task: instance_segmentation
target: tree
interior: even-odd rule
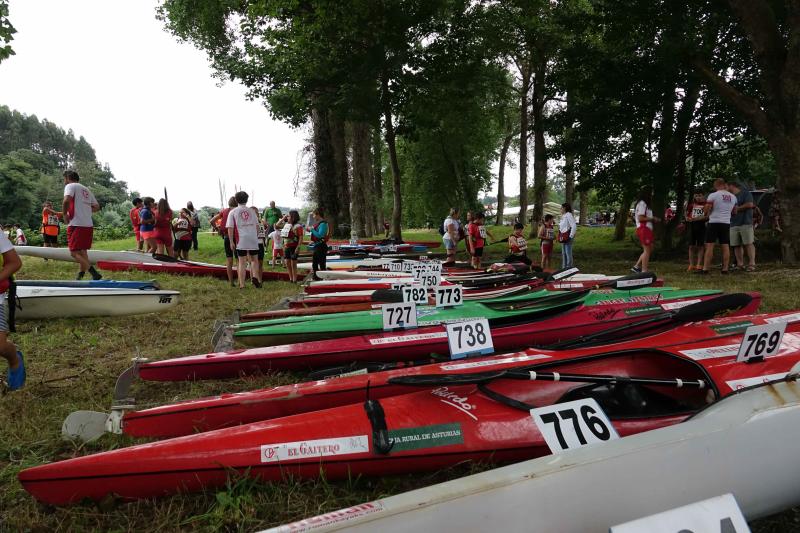
[[[17,30],[13,27],[8,18],[9,14],[8,0],[0,0],[0,62],[15,54],[9,43],[13,40],[13,36]]]

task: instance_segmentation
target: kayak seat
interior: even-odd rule
[[[615,419],[668,416],[694,412],[703,404],[693,405],[682,401],[657,391],[653,388],[639,384],[625,383],[581,386],[570,390],[561,397],[557,403],[565,402],[589,398],[595,399],[609,418]],[[698,391],[698,399],[705,395],[705,391]]]

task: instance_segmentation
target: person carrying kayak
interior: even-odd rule
[[[530,266],[532,262],[527,255],[527,241],[523,235],[524,225],[521,223],[515,223],[513,233],[509,236],[508,241],[509,254],[504,260],[505,263],[523,263]]]
[[[0,355],[8,361],[9,368],[6,380],[10,390],[17,390],[24,385],[26,378],[26,372],[22,352],[17,350],[16,346],[7,339],[11,328],[8,320],[9,312],[7,301],[7,296],[13,274],[21,268],[22,263],[12,244],[4,232],[0,232]]]
[[[314,223],[310,229],[311,241],[309,247],[313,249],[312,264],[312,271],[314,280],[319,280],[316,273],[321,270],[326,270],[326,260],[328,249],[327,243],[329,239],[329,225],[324,219],[324,212],[322,208],[318,207],[312,212]]]
[[[92,192],[86,187],[79,183],[80,177],[76,171],[68,170],[63,173],[65,187],[62,208],[64,220],[67,226],[68,247],[71,255],[79,265],[78,280],[83,279],[87,270],[95,281],[103,278],[90,263],[87,250],[91,249],[93,237],[93,225],[92,214],[100,210],[100,206]]]
[[[258,242],[258,218],[246,204],[250,196],[245,191],[239,191],[234,196],[237,206],[229,212],[226,224],[229,242],[236,251],[238,262],[237,272],[240,289],[244,289],[247,272],[247,263],[250,262],[252,283],[256,288],[261,288],[261,272],[257,270]]]
[[[52,209],[52,202],[48,201],[43,203],[42,218],[42,226],[41,231],[43,238],[43,247],[58,247],[58,237],[60,229],[59,222],[62,214]]]
[[[281,238],[284,244],[284,256],[291,283],[297,283],[297,270],[298,250],[303,238],[304,232],[302,225],[300,223],[300,217],[298,211],[294,210],[290,210],[289,214],[284,218],[281,229]]]
[[[133,207],[129,212],[129,216],[135,235],[138,251],[143,251],[144,240],[141,235],[141,218],[140,216],[141,210],[144,204],[141,198],[136,197],[133,201]]]
[[[231,286],[235,286],[233,274],[233,251],[226,228],[228,216],[231,210],[237,207],[236,198],[231,196],[228,201],[228,207],[223,209],[209,221],[213,227],[218,228],[218,232],[223,239],[224,250],[226,258],[226,269],[228,280]]]

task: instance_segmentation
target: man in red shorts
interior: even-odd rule
[[[143,251],[144,238],[143,240],[140,229],[141,221],[140,212],[143,206],[143,200],[137,197],[133,201],[133,208],[130,210],[129,215],[135,235],[138,251]]]
[[[79,265],[78,280],[83,279],[87,270],[91,275],[95,281],[102,278],[89,261],[87,250],[91,249],[93,234],[93,228],[92,213],[99,211],[100,207],[95,197],[89,189],[79,183],[80,178],[77,172],[70,170],[63,173],[65,184],[63,206],[63,212],[64,220],[68,227],[67,231],[68,245],[71,255]]]

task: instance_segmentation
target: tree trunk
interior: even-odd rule
[[[565,150],[565,165],[564,169],[565,175],[565,202],[572,204],[574,203],[575,181],[575,155],[574,150],[570,143],[573,135],[573,130],[572,126],[568,126],[565,130],[564,134]],[[570,95],[573,93],[568,93],[567,98],[567,108],[569,111],[571,99]]]
[[[614,237],[614,241],[622,241],[625,237],[626,230],[630,207],[633,200],[633,194],[625,192],[623,195],[620,207],[616,215]]]
[[[338,189],[339,185],[337,178],[336,159],[331,136],[330,123],[330,113],[326,110],[318,108],[312,108],[313,139],[315,168],[313,197],[317,207],[322,208],[327,216],[335,217],[340,209],[340,197]],[[330,222],[335,224],[335,219]]]
[[[531,237],[534,237],[543,216],[543,206],[545,201],[547,184],[547,154],[545,140],[544,108],[545,102],[545,72],[547,59],[540,56],[537,60],[536,74],[533,79],[533,107],[532,111],[534,143],[534,207],[532,215],[531,232]]]
[[[353,163],[352,218],[353,229],[362,237],[375,234],[374,221],[374,210],[373,185],[370,130],[369,124],[364,122],[354,122],[352,126],[352,159]]]
[[[375,209],[374,214],[376,234],[383,234],[383,227],[385,218],[384,208],[383,187],[382,164],[382,148],[380,118],[378,119],[373,128],[372,135],[372,158],[373,168],[372,172],[373,180],[373,190],[375,202]]]
[[[777,184],[778,188],[782,232],[781,237],[781,249],[783,261],[789,263],[795,263],[800,262],[800,134],[796,133],[790,136],[783,136],[775,145],[772,150],[775,155],[778,174]]]
[[[579,224],[584,225],[588,224],[588,213],[589,207],[588,203],[589,195],[589,190],[581,190],[579,194],[580,201],[579,214]]]
[[[349,236],[351,223],[350,216],[350,206],[351,200],[350,187],[350,175],[347,154],[347,148],[345,122],[336,113],[329,113],[330,132],[333,149],[335,169],[335,179],[337,184],[338,208],[336,212],[328,213],[328,217],[333,218],[333,232],[340,237]]]
[[[499,160],[498,183],[497,208],[495,225],[503,225],[504,205],[504,176],[507,156],[513,137],[509,135],[504,138],[503,144],[501,148]]]
[[[520,103],[520,136],[519,159],[519,180],[520,184],[519,201],[519,220],[524,224],[526,223],[528,202],[527,192],[528,182],[527,178],[528,158],[528,154],[529,104],[528,94],[530,90],[531,74],[529,65],[525,62],[520,70],[522,81]]]
[[[401,227],[402,201],[401,190],[401,173],[397,156],[396,145],[396,137],[393,123],[390,97],[388,83],[388,79],[384,73],[381,84],[382,92],[382,106],[385,134],[385,138],[390,161],[390,165],[392,173],[393,197],[393,206],[391,232],[392,237],[399,242],[402,238]]]

